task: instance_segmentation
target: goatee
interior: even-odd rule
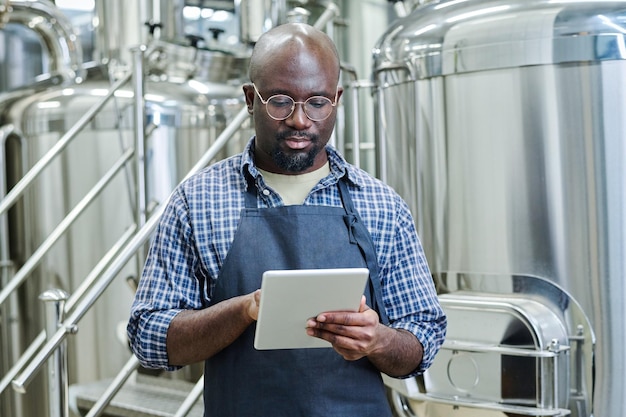
[[[285,152],[278,144],[287,137],[293,137],[293,134],[289,133],[290,134],[277,134],[277,143],[272,152],[272,157],[275,163],[282,169],[288,172],[297,173],[302,172],[313,166],[316,156],[320,152],[319,145],[319,139],[317,135],[300,135],[301,137],[305,137],[311,142],[312,146],[309,151],[297,151]]]

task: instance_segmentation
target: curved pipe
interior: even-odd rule
[[[9,0],[0,0],[0,25],[2,25],[6,23],[7,17],[7,12],[9,9]]]
[[[53,3],[47,0],[5,0],[0,3],[0,31],[5,24],[11,23],[21,25],[36,32],[43,43],[49,54],[51,75],[59,74],[66,80],[74,80],[80,83],[85,75],[82,69],[83,60],[82,47],[67,18],[57,9]]]
[[[327,23],[331,21],[336,17],[340,15],[340,10],[338,6],[330,1],[326,3],[324,12],[319,17],[313,26],[318,29],[322,30]]]

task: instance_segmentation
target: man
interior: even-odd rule
[[[144,366],[171,369],[205,360],[205,416],[376,416],[392,416],[379,372],[395,377],[415,376],[429,366],[444,339],[446,324],[408,207],[389,187],[346,162],[328,143],[334,127],[337,102],[341,96],[339,58],[331,39],[322,32],[306,24],[285,24],[268,31],[256,44],[250,61],[250,84],[243,86],[248,110],[254,119],[255,134],[243,153],[210,166],[178,187],[172,195],[153,241],[132,309],[128,330],[132,348]],[[333,349],[254,350],[253,339],[261,294],[259,289],[262,272],[272,269],[302,269],[364,266],[370,269],[370,286],[358,312],[325,312],[303,324],[303,332],[331,342]]]

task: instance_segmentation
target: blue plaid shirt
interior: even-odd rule
[[[183,309],[203,309],[209,304],[211,292],[233,241],[242,210],[245,205],[243,192],[247,187],[246,175],[257,178],[260,186],[258,207],[274,207],[283,205],[281,197],[265,184],[254,163],[253,150],[255,139],[251,139],[243,153],[213,164],[181,184],[173,192],[156,231],[133,304],[127,330],[132,349],[145,367],[173,370],[178,368],[169,365],[166,349],[166,337],[170,321]],[[383,301],[392,327],[406,330],[414,334],[424,347],[423,361],[415,374],[429,368],[445,337],[446,318],[439,304],[426,259],[407,205],[390,187],[346,162],[334,148],[327,146],[331,172],[312,189],[303,204],[341,207],[342,203],[336,183],[346,174],[349,180],[349,191],[355,207],[370,233],[375,246],[381,277]]]

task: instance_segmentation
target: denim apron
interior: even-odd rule
[[[254,323],[232,344],[205,362],[205,379],[204,400],[206,417],[295,417],[299,416],[314,417],[391,417],[391,412],[380,373],[366,358],[348,362],[331,348],[268,350],[256,351],[253,346],[255,327]],[[365,292],[369,306],[376,308],[383,323],[388,321],[382,305],[375,250],[369,233],[354,209],[345,181],[341,179],[338,184],[344,207],[310,206],[297,205],[258,209],[256,187],[251,180],[246,193],[246,202],[232,246],[225,260],[212,295],[211,305],[235,296],[249,293],[260,288],[262,272],[272,269],[294,269],[368,267],[370,271],[370,280]]]

